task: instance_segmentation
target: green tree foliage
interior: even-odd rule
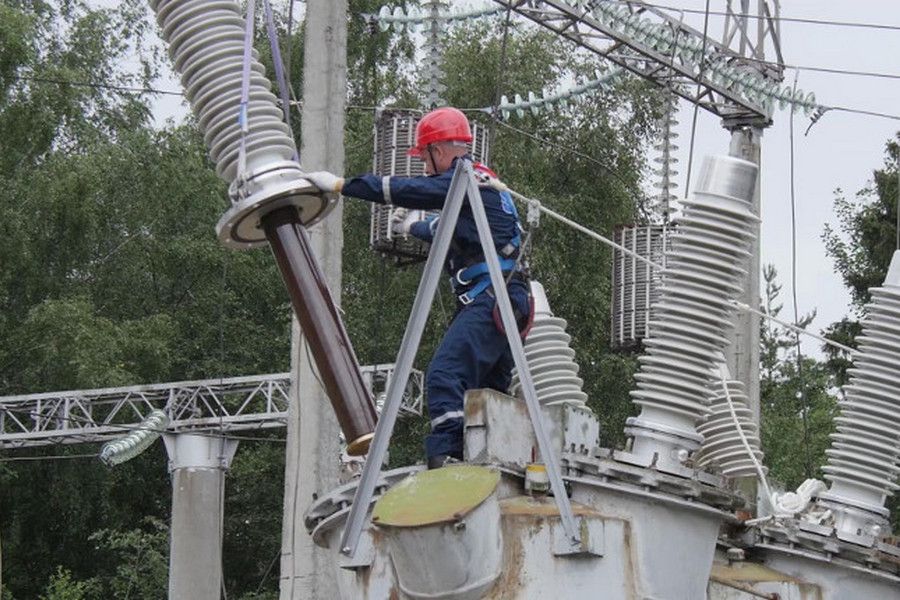
[[[0,196],[0,394],[13,394],[283,371],[289,365],[290,307],[274,262],[265,250],[237,253],[221,248],[213,227],[227,205],[225,185],[215,177],[194,123],[151,129],[147,96],[113,89],[50,82],[63,80],[143,86],[151,82],[159,63],[144,36],[152,25],[144,2],[129,0],[107,10],[89,9],[84,2],[0,2],[0,171],[5,183]],[[3,540],[5,582],[14,598],[157,598],[165,588],[166,546],[170,491],[164,451],[159,443],[139,458],[110,470],[95,461],[67,460],[0,464],[0,530]],[[495,126],[492,164],[512,187],[601,232],[633,220],[646,143],[657,103],[645,86],[626,79],[615,87],[574,100],[569,108]],[[604,422],[607,443],[617,442],[627,413],[634,359],[609,352],[609,251],[546,219],[534,236],[533,272],[547,287],[555,314],[567,319],[591,401]],[[223,563],[228,597],[273,598],[278,588],[284,446],[274,440],[240,443],[226,487]],[[527,26],[509,30],[507,63],[500,69],[500,38],[490,26],[479,24],[448,29],[446,48],[447,100],[464,107],[491,106],[497,91],[511,94],[563,86],[593,74],[593,61],[560,53],[559,43]],[[394,361],[421,271],[416,267],[401,269],[368,249],[369,205],[348,201],[345,208],[344,284],[342,310],[362,363]],[[379,12],[380,0],[352,0],[348,39],[349,101],[346,136],[348,174],[371,169],[373,106],[417,107],[420,103],[411,35],[372,28],[358,15]],[[401,420],[390,452],[393,465],[419,461],[427,418]],[[423,369],[454,311],[453,299],[445,288],[436,302],[416,364]],[[290,74],[298,90],[302,75],[302,30],[293,24]],[[31,450],[32,455],[80,454],[94,448]],[[259,45],[264,60],[271,60],[261,37]]]
[[[874,171],[872,183],[857,193],[854,199],[847,199],[839,189],[835,201],[835,208],[839,221],[839,232],[826,224],[824,236],[827,255],[831,257],[850,292],[855,306],[860,310],[870,301],[869,288],[881,286],[894,252],[897,248],[897,202],[900,192],[898,188],[898,162],[900,158],[900,132],[894,139],[887,142],[885,163],[882,168]]]
[[[833,419],[837,413],[837,404],[833,389],[832,378],[825,364],[812,358],[798,355],[796,333],[764,320],[761,324],[760,387],[762,445],[771,478],[789,490],[794,490],[808,478],[821,478],[820,467],[825,464],[825,451],[830,444],[829,435],[833,430]],[[763,311],[777,317],[782,309],[779,299],[781,285],[777,283],[777,271],[769,264],[763,271],[766,296]],[[800,317],[798,325],[804,329],[811,323],[815,313]]]

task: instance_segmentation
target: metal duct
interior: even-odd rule
[[[716,377],[715,392],[711,402],[709,415],[696,429],[703,437],[702,445],[694,459],[695,465],[702,468],[711,468],[729,477],[753,477],[757,475],[753,461],[749,457],[738,432],[728,402],[729,396],[739,424],[758,462],[762,464],[763,459],[758,427],[754,420],[743,383],[729,378],[724,385],[720,377]],[[727,395],[724,386],[727,385]]]
[[[828,460],[823,470],[831,485],[829,491],[820,495],[820,502],[836,513],[835,525],[839,531],[853,536],[879,535],[877,529],[885,525],[888,512],[884,507],[887,498],[899,487],[896,480],[900,467],[900,250],[894,254],[883,288],[870,289],[872,300],[866,307],[867,316],[862,322],[862,333],[858,338],[858,352],[854,357],[854,367],[848,370],[850,381],[844,388],[845,397],[840,403],[841,413],[836,419],[837,429],[831,436],[831,446],[826,452]]]
[[[684,210],[671,241],[659,302],[652,308],[650,328],[651,334],[644,342],[646,353],[639,357],[640,369],[636,375],[637,389],[631,392],[634,402],[642,406],[641,415],[627,419],[626,433],[633,437],[632,452],[646,463],[681,465],[702,441],[695,424],[708,414],[712,385],[711,374],[723,349],[728,343],[725,334],[731,326],[732,300],[741,292],[753,233],[751,225],[759,219],[752,213],[751,202],[756,183],[758,166],[730,156],[705,158],[692,199],[683,202]]]
[[[527,361],[533,379],[538,400],[543,405],[552,405],[564,403],[584,406],[588,395],[582,391],[583,380],[576,376],[580,367],[574,362],[575,351],[569,345],[571,338],[565,331],[567,324],[566,320],[554,317],[549,305],[544,288],[538,281],[531,281],[531,290],[535,304],[535,316],[533,326],[525,341],[524,348]],[[522,390],[516,369],[512,374],[511,394],[518,396]]]

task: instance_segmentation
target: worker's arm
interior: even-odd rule
[[[308,180],[325,192],[339,192],[346,195],[381,204],[387,203],[406,208],[433,210],[442,208],[449,185],[450,178],[446,176],[409,178],[368,174],[346,179],[324,171],[304,174]]]

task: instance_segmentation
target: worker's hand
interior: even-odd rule
[[[411,212],[404,208],[398,207],[393,210],[391,221],[391,229],[394,234],[409,236],[411,225],[420,220],[418,211]]]
[[[343,187],[344,179],[333,174],[327,171],[317,171],[303,174],[303,177],[310,181],[314,185],[324,192],[330,192],[339,193]]]

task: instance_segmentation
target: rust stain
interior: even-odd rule
[[[512,523],[507,519],[501,519],[501,527],[503,538],[503,556],[501,572],[493,587],[483,596],[483,600],[507,600],[518,597],[523,588],[522,576],[525,562],[525,552],[519,532],[519,525]]]
[[[804,582],[796,578],[763,565],[756,563],[746,561],[737,566],[731,566],[720,563],[714,563],[710,577],[712,578],[745,583],[782,582],[799,584]]]
[[[483,392],[479,393],[473,393],[466,394],[464,410],[466,421],[470,421],[481,414],[485,408],[485,396]]]
[[[632,544],[632,530],[630,521],[622,521],[623,528],[622,532],[623,538],[624,559],[623,564],[624,573],[623,574],[626,585],[626,595],[631,600],[638,600],[637,583],[639,579],[639,574],[637,568],[637,562],[633,545]]]
[[[559,517],[559,512],[554,499],[547,497],[517,496],[500,500],[501,513],[505,516],[514,517]],[[577,516],[602,517],[603,515],[591,507],[579,503],[571,502],[573,513]]]

